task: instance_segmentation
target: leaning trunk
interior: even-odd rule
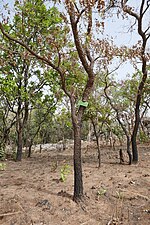
[[[81,124],[77,123],[79,124],[74,125],[76,124],[73,125],[74,131],[74,195],[73,197],[76,202],[82,199],[83,195],[83,187],[82,172],[82,168],[81,145]]]

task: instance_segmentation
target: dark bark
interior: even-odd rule
[[[23,132],[22,134],[23,130],[23,126],[21,118],[21,114],[22,112],[21,108],[22,104],[21,95],[20,88],[21,90],[21,79],[19,80],[18,91],[18,105],[16,123],[17,140],[17,148],[16,161],[21,161],[22,157],[22,143],[23,145],[22,141],[23,137],[22,136]]]
[[[132,159],[133,164],[136,164],[137,163],[139,158],[138,155],[137,143],[136,142],[137,135],[133,133],[131,140],[132,144],[132,149],[133,161]]]
[[[130,139],[129,135],[126,135],[127,139],[127,151],[129,159],[129,165],[133,164],[132,163],[132,155],[130,149]]]
[[[30,158],[31,156],[32,144],[32,143],[31,141],[28,149],[28,156],[26,157]]]
[[[94,119],[91,119],[94,131],[94,134],[96,139],[98,154],[98,166],[100,169],[101,163],[101,155],[99,141],[99,135],[98,135],[96,130],[96,126],[93,120]]]
[[[22,126],[20,125],[19,129],[17,131],[17,140],[18,144],[17,142],[17,148],[16,161],[21,161],[22,157],[22,147],[23,143],[22,132]]]
[[[26,124],[28,117],[28,104],[26,105],[25,110],[23,121],[22,123],[21,114],[21,104],[17,107],[19,108],[18,113],[17,129],[17,150],[16,161],[21,161],[22,157],[23,140],[23,134],[24,128]]]
[[[120,164],[123,164],[124,162],[124,158],[123,153],[121,148],[119,151],[120,160]]]
[[[139,128],[140,120],[140,106],[143,92],[144,86],[146,82],[147,77],[146,62],[144,64],[144,68],[142,67],[143,76],[138,88],[138,92],[136,101],[135,114],[135,122],[133,131],[131,139],[132,143],[132,150],[133,158],[133,162],[136,163],[138,162],[138,152],[136,140],[137,138],[137,133]]]
[[[81,105],[76,113],[75,102],[75,100],[73,96],[73,95],[66,94],[69,96],[71,104],[71,113],[74,132],[74,195],[73,197],[74,201],[78,202],[78,201],[82,200],[83,194],[83,189],[82,170],[81,149],[81,130],[82,120],[83,114],[86,108],[82,106]],[[93,61],[87,48],[87,47],[83,46],[80,38],[79,35],[78,27],[79,17],[76,17],[77,13],[76,14],[75,6],[73,2],[70,2],[68,6],[68,11],[69,13],[72,30],[74,41],[78,54],[80,60],[88,76],[88,79],[82,95],[82,101],[88,101],[90,93],[92,92],[92,90],[94,83],[95,75],[93,71]],[[65,83],[63,86],[63,90],[67,93],[66,90]]]
[[[146,82],[147,76],[146,64],[146,60],[144,57],[143,62],[142,71],[143,75],[142,79],[139,85],[138,90],[136,102],[135,113],[135,120],[134,127],[131,139],[132,145],[133,162],[133,163],[137,163],[139,158],[138,157],[138,152],[136,138],[137,140],[137,135],[139,127],[140,121],[140,106],[143,92],[144,86]]]
[[[83,188],[82,171],[82,165],[81,148],[81,124],[79,123],[75,125],[74,126],[74,157],[74,193],[73,200],[77,202],[82,199],[83,195]]]
[[[40,153],[42,153],[42,145],[40,145]]]

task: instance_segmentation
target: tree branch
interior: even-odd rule
[[[17,39],[12,37],[7,33],[5,31],[1,22],[0,23],[0,29],[4,36],[8,38],[10,40],[17,43],[23,47],[34,56],[38,59],[44,62],[58,72],[60,76],[62,84],[62,88],[66,94],[66,95],[70,97],[70,94],[67,92],[66,87],[64,73],[61,69],[60,70],[59,64],[58,62],[58,66],[54,66],[56,65],[54,64],[47,58],[40,55],[30,48],[28,45],[21,41]]]
[[[8,38],[10,40],[15,42],[19,44],[26,49],[34,56],[38,59],[43,61],[54,69],[60,73],[62,72],[61,70],[46,58],[42,56],[41,56],[38,54],[28,46],[28,45],[17,39],[12,37],[7,33],[5,31],[1,22],[0,23],[0,29],[4,36]]]

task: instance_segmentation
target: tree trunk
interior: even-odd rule
[[[139,92],[141,92],[142,91],[138,90],[138,95],[136,104],[135,111],[135,120],[133,132],[131,137],[132,149],[132,154],[133,158],[132,161],[135,165],[138,161],[138,152],[136,138],[137,140],[137,133],[139,128],[140,120],[140,108],[141,96],[138,96],[140,95]]]
[[[101,163],[101,155],[99,143],[99,138],[97,134],[96,136],[96,140],[98,152],[98,164],[99,162],[98,166],[100,169]]]
[[[74,132],[74,195],[73,197],[74,201],[79,202],[77,201],[82,200],[83,194],[83,188],[82,171],[82,167],[81,150],[81,124],[79,123],[77,124],[73,124]]]
[[[136,19],[137,23],[137,30],[142,40],[141,45],[141,50],[139,54],[141,56],[142,68],[142,78],[139,84],[137,94],[135,112],[135,120],[134,127],[131,139],[132,145],[133,163],[137,163],[138,161],[138,153],[136,139],[140,121],[140,108],[141,100],[143,96],[144,87],[147,79],[148,73],[147,66],[148,62],[147,53],[147,44],[149,37],[150,39],[149,30],[149,26],[147,29],[143,27],[144,18],[146,13],[149,8],[149,4],[148,3],[150,1],[141,1],[141,4],[139,9],[140,13],[141,14],[138,14],[130,7],[126,5],[126,2],[128,1],[122,1],[122,5],[123,11]]]
[[[93,125],[94,133],[94,134],[96,138],[97,147],[98,153],[98,163],[99,163],[98,167],[100,168],[101,164],[101,155],[99,142],[99,138],[96,130],[96,126],[92,118],[91,120]]]
[[[28,158],[32,157],[31,156],[32,143],[29,144],[28,154]]]
[[[130,137],[127,135],[126,134],[127,140],[127,151],[129,158],[129,165],[133,164],[132,163],[132,157],[130,149]]]
[[[22,138],[23,140],[22,135],[22,127],[23,126],[19,125],[19,129],[17,131],[17,137],[18,135],[17,140],[18,138],[17,148],[16,161],[21,161],[22,157],[22,146],[23,142]]]
[[[133,133],[132,138],[131,136],[132,148],[132,153],[133,157],[132,161],[135,165],[138,161],[138,151],[137,147],[136,138],[137,137],[136,133]]]

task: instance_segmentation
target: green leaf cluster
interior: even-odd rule
[[[60,178],[62,182],[65,182],[67,178],[68,174],[69,175],[71,171],[70,169],[71,169],[70,165],[66,164],[61,168],[61,178]]]
[[[0,163],[0,171],[2,171],[6,169],[6,164],[4,163]]]

